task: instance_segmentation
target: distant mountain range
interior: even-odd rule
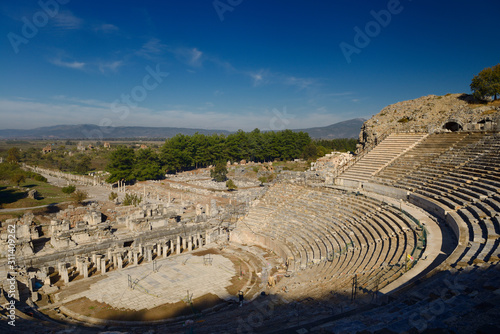
[[[179,133],[187,135],[192,135],[197,132],[201,134],[210,135],[215,133],[228,135],[231,131],[221,130],[193,129],[187,128],[163,127],[140,127],[136,126],[126,127],[111,127],[105,128],[90,124],[84,124],[82,125],[60,125],[45,127],[41,127],[29,130],[13,129],[0,130],[0,139],[84,139],[93,140],[108,139],[131,138],[167,138],[172,137]],[[308,132],[311,138],[318,139],[322,138],[326,139],[343,138],[357,138],[360,132],[364,119],[357,118],[323,127],[319,127],[304,129],[294,129],[295,132],[301,131]]]
[[[323,127],[317,127],[302,129],[293,129],[297,132],[300,131],[307,132],[311,138],[316,139],[326,139],[349,138],[358,138],[362,126],[366,119],[360,118],[355,118],[330,125]]]
[[[167,138],[172,137],[179,133],[191,135],[197,132],[208,135],[215,133],[222,134],[229,134],[229,131],[221,130],[213,130],[167,127],[141,127],[137,126],[117,127],[102,127],[90,124],[83,124],[81,125],[60,125],[38,128],[27,130],[12,129],[0,130],[0,139],[85,139],[92,140],[107,139],[130,138]]]

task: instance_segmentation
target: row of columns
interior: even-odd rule
[[[95,175],[92,177],[81,175],[75,175],[59,171],[46,169],[38,167],[34,167],[26,166],[39,173],[44,173],[61,179],[65,178],[74,182],[77,182],[81,184],[92,185],[94,186],[103,185],[103,183],[100,177]]]
[[[84,256],[76,256],[74,267],[66,262],[59,262],[57,268],[61,278],[65,284],[68,284],[70,279],[70,271],[76,270],[84,278],[88,278],[94,266],[96,270],[102,274],[106,273],[109,265],[118,270],[123,268],[126,260],[126,265],[138,265],[141,256],[144,262],[152,262],[154,254],[158,257],[167,258],[169,254],[179,254],[183,251],[190,251],[203,246],[211,242],[210,233],[207,231],[204,238],[199,234],[182,237],[179,235],[175,239],[165,239],[155,243],[138,244],[137,246],[128,248],[108,249],[105,255],[94,252],[90,257]]]

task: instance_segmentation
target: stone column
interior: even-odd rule
[[[210,235],[209,231],[206,231],[205,234],[205,245],[210,244],[211,240],[210,239]]]
[[[102,265],[101,261],[102,257],[103,259],[103,255],[97,255],[96,253],[96,258],[95,260],[97,271],[101,271],[102,268],[101,263]]]
[[[117,262],[118,266],[117,267],[118,269],[122,269],[123,267],[123,261],[122,256],[123,255],[119,254],[117,256]]]
[[[164,243],[163,246],[163,258],[166,258],[168,253],[168,247],[167,243]],[[169,240],[168,242],[170,242]]]
[[[133,253],[134,265],[138,265],[138,259],[139,255],[137,251],[134,251]]]
[[[83,270],[83,274],[84,278],[88,278],[89,277],[88,262],[85,260],[83,260],[81,264],[82,270]]]
[[[156,243],[155,243],[153,247],[157,256],[157,257],[161,256],[161,248],[160,244]]]
[[[189,236],[188,239],[188,244],[187,248],[189,252],[190,251],[193,249],[193,240],[192,242],[193,237],[191,236]]]
[[[180,236],[177,236],[176,251],[177,254],[180,254]]]
[[[186,250],[187,246],[187,239],[186,237],[182,237],[182,249],[183,251]]]
[[[83,259],[79,257],[78,257],[76,261],[76,268],[79,273],[79,274],[83,274],[83,267],[82,263]]]
[[[107,259],[103,258],[101,260],[101,271],[102,275],[104,273],[106,273],[106,260]]]
[[[66,263],[59,263],[58,266],[59,273],[64,283],[67,284],[69,283],[69,278],[68,271],[66,265]]]
[[[77,271],[80,272],[81,272],[80,267],[80,258],[77,254],[77,256],[75,256],[75,266]]]
[[[152,260],[152,248],[149,246],[147,246],[145,250],[146,252],[146,256],[147,262],[151,262]]]

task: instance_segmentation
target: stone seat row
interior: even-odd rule
[[[339,273],[347,275],[369,271],[380,267],[382,263],[398,263],[414,248],[415,240],[414,223],[392,208],[382,208],[380,203],[372,199],[360,196],[340,194],[333,191],[311,191],[298,186],[291,187],[287,185],[287,190],[279,187],[262,201],[260,206],[252,208],[245,220],[254,233],[264,234],[284,244],[283,248],[288,250],[296,265],[294,269],[304,269],[314,267],[314,271],[318,276],[327,279],[335,279]],[[295,193],[294,201],[289,201],[287,205],[270,207],[265,203],[270,203],[270,198],[275,198],[278,193],[283,194],[287,191]],[[349,202],[354,210],[349,210],[345,202]],[[364,207],[355,211],[357,203]]]

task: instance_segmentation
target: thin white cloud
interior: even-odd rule
[[[101,116],[107,109],[98,107],[84,106],[77,104],[64,104],[22,101],[5,99],[0,99],[0,115],[2,115],[2,128],[29,129],[44,126],[49,126],[61,124],[67,124],[98,123],[102,116]]]
[[[178,48],[174,49],[171,49],[170,52],[175,55],[176,58],[180,61],[192,67],[201,67],[203,64],[204,59],[203,54],[203,52],[202,52],[196,48]]]
[[[109,71],[113,72],[117,72],[120,67],[124,65],[124,62],[122,61],[114,61],[112,62],[102,62],[98,64],[99,71],[102,73],[105,73]]]
[[[216,57],[206,54],[197,48],[192,48],[181,47],[177,48],[169,48],[168,52],[172,53],[179,61],[192,67],[202,67],[205,62],[209,62],[223,69],[228,73],[231,74],[243,75],[250,78],[254,87],[269,84],[277,84],[295,87],[299,89],[309,89],[318,83],[318,79],[308,78],[303,78],[291,75],[273,72],[267,69],[251,70],[244,70],[235,68],[230,62],[222,60]],[[194,73],[192,70],[188,69],[188,73]]]
[[[201,111],[184,106],[178,106],[171,109],[158,110],[142,107],[129,108],[126,117],[121,118],[122,113],[113,113],[112,104],[103,101],[62,96],[54,96],[55,103],[8,99],[0,99],[0,115],[2,115],[2,129],[10,128],[27,129],[43,126],[51,126],[61,124],[92,124],[110,126],[156,126],[236,130],[241,129],[248,131],[258,128],[262,130],[281,130],[285,128],[295,129],[327,125],[341,121],[340,115],[334,115],[325,108],[320,108],[311,113],[304,112],[304,110],[281,110],[279,115],[273,110],[259,108],[245,107],[238,113],[227,113],[216,111]],[[212,107],[211,102],[206,102],[205,107]]]
[[[102,24],[97,26],[93,29],[96,31],[106,33],[111,33],[119,31],[119,28],[116,26],[112,24]]]
[[[277,84],[296,87],[301,90],[310,88],[317,83],[317,79],[307,78],[302,78],[283,74],[261,69],[260,71],[239,72],[243,74],[249,76],[252,80],[254,86],[257,86],[269,84]]]
[[[111,107],[111,103],[109,103],[93,99],[81,99],[73,97],[68,97],[64,95],[57,95],[52,97],[53,100],[59,101],[68,102],[86,105],[94,107],[103,108],[109,108]]]
[[[316,83],[316,80],[309,78],[300,78],[293,76],[283,76],[282,80],[284,85],[294,86],[300,89],[305,89],[310,87]]]
[[[54,16],[53,21],[53,25],[58,28],[64,30],[73,30],[81,28],[82,24],[83,24],[83,20],[75,16],[71,11],[65,10],[64,11],[60,11],[57,15]]]
[[[84,62],[72,61],[64,61],[59,58],[55,58],[50,60],[50,63],[57,66],[75,69],[80,69],[80,70],[84,68],[86,64]]]
[[[259,70],[258,72],[249,72],[248,75],[253,80],[253,84],[254,86],[258,86],[262,84],[267,82],[266,78],[268,75],[268,73],[267,72],[263,70]]]
[[[192,66],[201,66],[201,58],[203,54],[202,52],[195,48],[194,47],[191,51],[191,58],[189,61]]]
[[[139,56],[147,59],[151,59],[160,55],[165,51],[167,47],[165,44],[161,43],[161,40],[160,40],[156,38],[152,38],[142,45],[141,49],[140,49],[134,53]]]

